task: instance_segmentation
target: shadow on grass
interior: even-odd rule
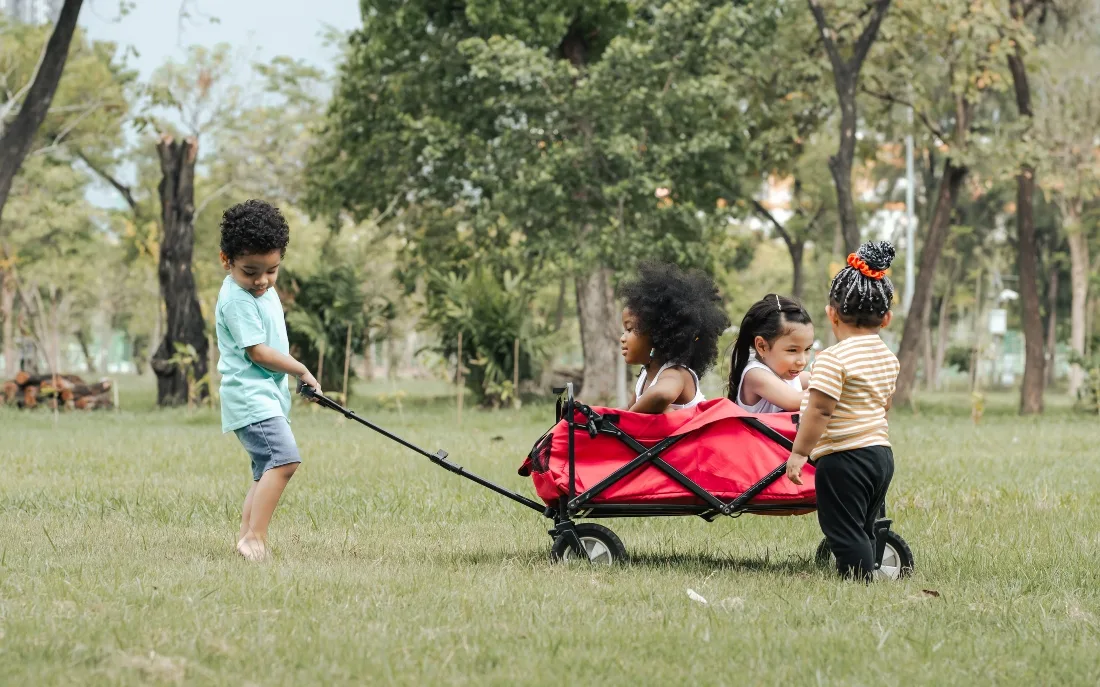
[[[627,567],[640,569],[691,571],[696,570],[755,573],[771,573],[779,575],[812,575],[820,573],[823,569],[816,564],[812,557],[800,556],[749,558],[731,558],[709,553],[654,553],[645,552],[628,555]],[[474,551],[456,552],[443,557],[449,562],[462,565],[489,565],[498,566],[504,564],[527,566],[551,566],[548,548],[516,552],[489,549]]]
[[[696,568],[734,572],[762,572],[788,575],[797,574],[815,574],[822,570],[811,557],[799,556],[790,556],[779,558],[768,556],[761,558],[733,558],[707,553],[673,553],[665,554],[641,553],[630,556],[629,563],[633,567],[669,569],[669,568],[688,569]]]

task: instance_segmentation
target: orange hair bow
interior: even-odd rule
[[[847,259],[847,264],[854,269],[858,270],[862,274],[867,277],[877,280],[881,280],[886,275],[886,271],[876,270],[872,269],[866,262],[855,253],[851,253]]]

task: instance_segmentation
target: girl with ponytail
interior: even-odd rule
[[[728,387],[728,398],[750,413],[773,413],[798,410],[810,375],[805,371],[814,339],[814,330],[810,316],[797,301],[774,294],[768,294],[750,308],[742,320],[733,350]]]

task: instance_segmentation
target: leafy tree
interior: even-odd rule
[[[1071,323],[1070,346],[1078,357],[1084,356],[1087,337],[1087,312],[1089,299],[1090,235],[1096,227],[1085,218],[1087,201],[1100,193],[1100,160],[1089,140],[1095,136],[1100,115],[1100,37],[1097,27],[1100,13],[1093,9],[1092,16],[1082,16],[1060,31],[1058,37],[1040,48],[1040,62],[1036,77],[1036,106],[1034,135],[1044,155],[1040,159],[1040,187],[1060,211],[1070,259]],[[1070,370],[1069,393],[1075,398],[1084,378],[1084,369],[1075,361]]]
[[[0,107],[0,220],[13,182],[25,158],[32,148],[36,134],[48,114],[65,66],[83,0],[65,0],[56,23],[41,53],[41,58],[35,68],[33,79],[23,84],[13,85],[15,90],[6,89],[5,101]],[[9,115],[18,106],[18,112],[9,122]],[[0,25],[3,32],[7,33],[7,26]]]
[[[748,101],[744,116],[751,118],[750,180],[746,184],[770,185],[779,182],[789,182],[791,190],[789,217],[755,199],[750,202],[754,212],[770,224],[787,249],[791,260],[792,274],[790,294],[802,300],[805,281],[804,262],[808,244],[825,241],[826,227],[835,226],[837,217],[834,191],[820,183],[822,173],[826,173],[828,155],[823,148],[828,139],[819,132],[835,109],[835,102],[827,85],[830,78],[822,45],[805,4],[778,1],[754,3],[748,33],[754,36],[767,36],[767,40],[754,43],[751,50],[736,53],[736,62],[726,65],[723,74],[732,89]]]
[[[383,1],[364,3],[364,26],[352,35],[348,55],[314,160],[308,202],[313,210],[333,216],[344,209],[360,220],[395,209],[416,212],[456,228],[462,220],[494,241],[517,232],[522,238],[525,263],[545,266],[536,276],[563,273],[574,276],[584,358],[586,395],[594,399],[613,394],[618,314],[612,299],[613,271],[629,267],[638,257],[658,257],[682,263],[708,264],[707,239],[728,230],[724,218],[750,168],[746,153],[752,134],[743,113],[746,96],[730,88],[724,76],[735,62],[770,37],[749,31],[755,24],[747,8],[692,0],[679,0],[657,7],[621,0],[581,3],[571,0],[529,4],[482,0],[442,6],[423,1],[399,3]]]
[[[1006,51],[1006,60],[1012,75],[1017,113],[1023,125],[1021,129],[1023,143],[1018,152],[1016,213],[1017,231],[1017,262],[1025,344],[1025,367],[1021,388],[1020,415],[1036,414],[1043,412],[1043,395],[1045,363],[1038,285],[1038,264],[1034,209],[1037,152],[1031,144],[1029,132],[1034,116],[1028,67],[1029,49],[1033,40],[1027,21],[1038,10],[1041,15],[1051,4],[1050,0],[1009,0],[1007,14],[1016,29],[1011,50]]]
[[[95,269],[103,264],[101,258],[109,249],[105,236],[96,229],[92,220],[95,213],[84,198],[87,176],[65,164],[42,157],[29,158],[16,178],[5,222],[8,240],[14,245],[11,268],[18,264],[18,279],[13,280],[18,304],[29,335],[51,372],[59,373],[58,347],[62,339],[67,337],[75,323],[74,311],[81,305],[97,299]]]
[[[67,213],[67,209],[51,205],[64,204],[69,189],[86,184],[87,178],[81,174],[65,174],[59,166],[67,166],[80,146],[113,146],[121,140],[122,124],[128,110],[126,90],[134,78],[113,44],[88,41],[81,31],[75,31],[69,46],[65,70],[40,125],[34,132],[24,161],[27,177],[37,179],[30,187],[16,175],[12,182],[20,197],[11,197],[7,212],[10,221],[0,223],[0,316],[3,320],[3,349],[8,375],[12,374],[19,361],[14,353],[15,313],[21,299],[16,298],[22,268],[27,267],[28,250],[35,248],[15,239],[16,234],[23,233],[28,216],[50,216]],[[7,23],[0,15],[0,89],[5,101],[0,107],[0,130],[6,116],[22,104],[29,95],[42,52],[51,35],[49,27]],[[38,187],[41,183],[57,185],[57,203],[49,188]]]
[[[929,327],[936,275],[943,249],[950,235],[954,211],[966,176],[977,161],[995,157],[996,146],[1004,143],[996,134],[995,123],[1000,111],[1000,94],[1007,89],[1010,78],[1001,56],[1011,45],[1005,33],[1010,29],[999,9],[989,3],[959,3],[948,0],[931,0],[925,3],[898,6],[876,47],[875,64],[865,76],[863,90],[891,108],[898,105],[912,108],[929,155],[942,157],[939,173],[929,188],[931,204],[922,234],[923,241],[917,274],[905,276],[916,280],[913,299],[906,316],[898,354],[901,365],[894,403],[907,404],[914,388],[918,367]],[[935,174],[935,164],[930,164],[929,172]]]

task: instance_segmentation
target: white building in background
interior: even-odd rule
[[[63,4],[63,0],[0,0],[0,12],[17,22],[34,24],[49,23],[56,21]]]

